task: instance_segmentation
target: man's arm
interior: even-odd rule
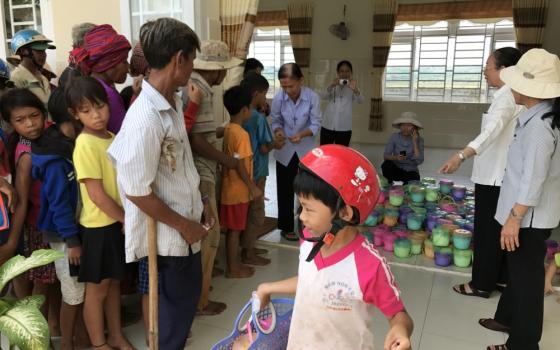
[[[203,228],[201,224],[187,219],[172,209],[153,193],[146,196],[137,197],[137,196],[127,196],[128,199],[135,204],[138,208],[151,217],[162,223],[167,225],[177,230],[188,244],[192,244],[201,240],[207,235],[207,231]]]
[[[190,140],[193,152],[201,156],[215,161],[221,164],[230,169],[236,169],[238,161],[236,158],[229,156],[222,152],[218,150],[208,142],[202,134],[198,133],[192,133],[188,135]]]

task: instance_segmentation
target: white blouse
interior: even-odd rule
[[[363,99],[362,95],[357,95],[347,86],[337,85],[334,87],[330,87],[320,94],[323,99],[330,101],[323,114],[323,120],[322,127],[334,131],[352,131],[352,102],[362,103]]]
[[[494,99],[487,112],[482,115],[481,133],[472,141],[467,145],[475,150],[476,154],[474,161],[471,179],[476,184],[495,186],[501,186],[503,179],[506,165],[508,148],[513,136],[517,118],[525,108],[516,104],[510,88],[504,85],[494,93]]]

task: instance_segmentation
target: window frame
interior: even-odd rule
[[[14,34],[23,29],[34,29],[40,32],[44,33],[45,19],[43,15],[44,9],[44,0],[31,0],[29,4],[14,5],[12,0],[2,0],[1,7],[1,14],[5,19],[9,19],[10,30],[8,30],[8,22],[4,20],[1,30],[2,37],[5,44],[2,48],[2,58],[16,53],[11,52],[11,41]],[[32,9],[33,21],[14,22],[14,10],[21,10],[24,9]],[[24,28],[18,28],[16,31],[16,27],[26,27]],[[11,33],[11,37],[8,37],[8,33]]]
[[[441,21],[426,25],[402,22],[397,24],[393,37],[388,61],[383,80],[383,98],[388,101],[436,102],[453,103],[490,103],[494,89],[489,87],[484,77],[484,67],[486,60],[492,51],[499,47],[515,45],[515,32],[511,17],[484,22],[477,20],[457,20]],[[437,61],[438,65],[422,64],[422,61]],[[428,47],[424,51],[423,46]]]
[[[279,69],[282,64],[295,61],[291,39],[288,26],[286,25],[277,25],[273,26],[255,26],[252,38],[249,46],[247,58],[255,58],[262,62],[265,68],[261,74],[266,77],[269,82],[270,87],[267,94],[267,98],[272,99],[275,95],[281,89],[280,84],[277,78],[277,74]],[[255,42],[274,42],[274,52],[266,54],[274,56],[274,65],[272,66],[267,64],[270,60],[257,57],[258,53],[255,50]],[[259,30],[264,31],[274,30],[274,32],[272,40],[266,36],[257,34]],[[270,67],[273,67],[272,72],[270,72]]]

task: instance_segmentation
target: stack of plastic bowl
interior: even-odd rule
[[[397,257],[402,258],[406,258],[410,257],[411,253],[411,241],[407,238],[397,238],[394,242],[394,255]]]

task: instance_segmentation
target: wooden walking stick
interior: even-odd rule
[[[158,279],[157,256],[157,227],[156,222],[152,217],[148,217],[148,255],[149,277],[149,350],[158,350]]]

